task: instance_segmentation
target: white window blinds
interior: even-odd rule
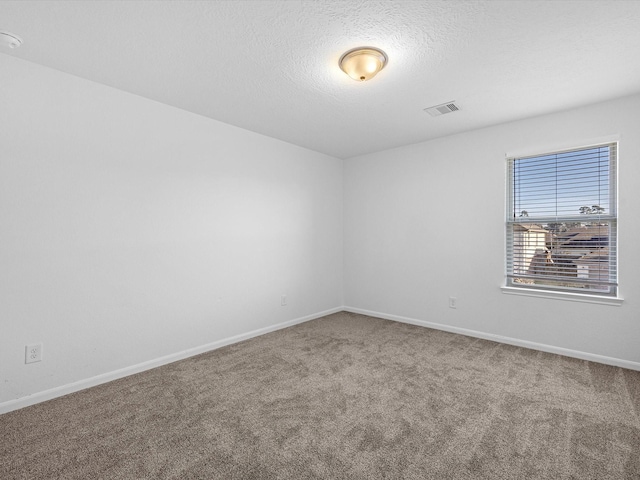
[[[507,284],[511,286],[612,295],[616,295],[617,279],[617,241],[616,182],[617,144],[612,143],[535,156],[508,159],[507,249]]]

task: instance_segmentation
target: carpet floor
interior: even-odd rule
[[[439,331],[343,312],[318,319],[0,416],[0,478],[7,479],[453,479],[630,479],[640,480],[640,372],[613,367]]]

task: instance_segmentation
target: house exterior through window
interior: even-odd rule
[[[566,151],[507,159],[508,170],[506,236],[506,285],[519,288],[617,296],[617,143],[608,143]]]

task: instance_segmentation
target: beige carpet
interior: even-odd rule
[[[0,416],[0,479],[156,479],[488,479],[640,479],[640,372],[627,370],[349,313],[339,313],[67,396]]]

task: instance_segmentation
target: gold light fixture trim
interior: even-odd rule
[[[18,48],[24,41],[17,35],[4,31],[0,31],[0,45],[8,47],[12,49]]]
[[[374,47],[357,47],[346,52],[342,55],[339,61],[339,65],[342,70],[353,79],[357,81],[366,81],[371,79],[380,71],[384,68],[388,61],[386,53],[379,49]]]

